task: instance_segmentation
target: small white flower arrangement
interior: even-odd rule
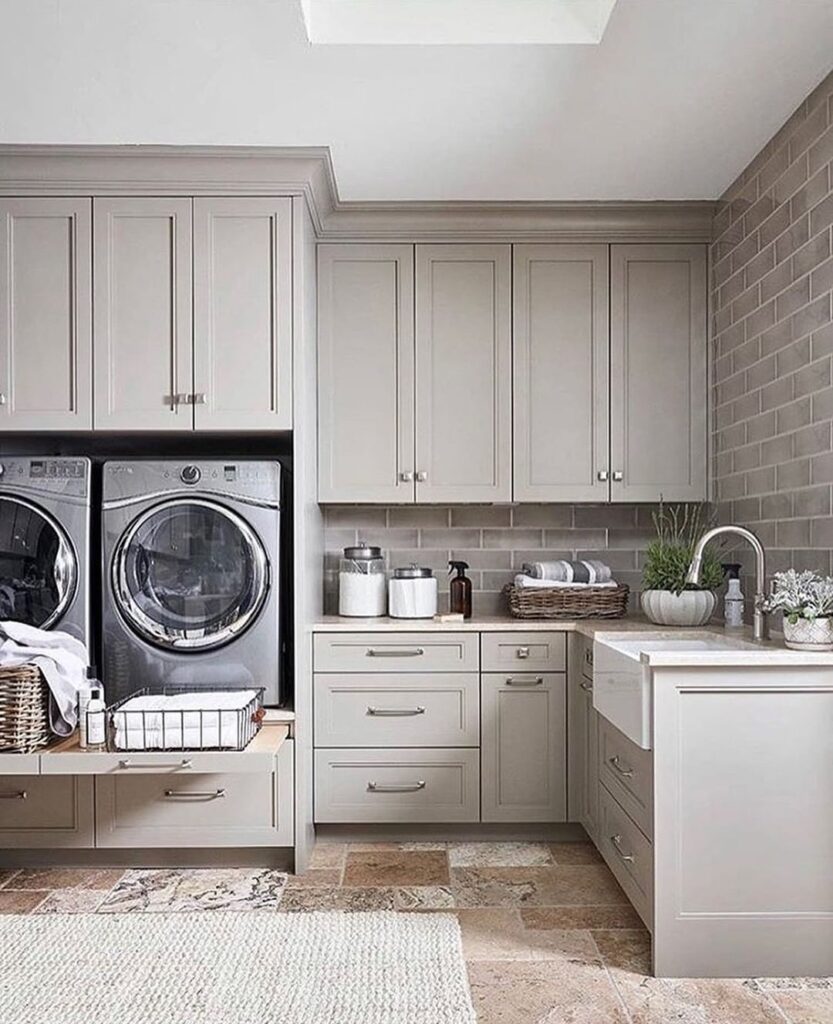
[[[833,577],[823,577],[812,571],[797,572],[793,569],[775,574],[772,593],[764,600],[763,607],[766,612],[783,611],[784,644],[792,649],[814,651],[830,651],[833,646]]]

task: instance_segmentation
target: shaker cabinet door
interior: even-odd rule
[[[194,202],[194,424],[198,430],[270,430],[291,428],[291,355],[292,345],[291,198],[197,198]]]
[[[439,244],[416,246],[416,496],[417,502],[500,502],[512,499],[512,384],[511,245]]]
[[[91,364],[91,201],[87,198],[29,198],[0,200],[0,430],[86,430],[92,427]]]
[[[413,503],[414,497],[414,392],[413,247],[409,245],[327,244],[318,246],[319,474],[319,502]]]
[[[190,430],[193,424],[192,375],[191,199],[184,198],[112,198],[94,200],[94,233],[95,427],[104,430]]]
[[[514,246],[514,501],[607,501],[609,493],[609,434],[608,245],[539,245]]]
[[[611,498],[615,501],[695,501],[707,498],[707,329],[706,249],[704,245],[638,244],[611,246]]]

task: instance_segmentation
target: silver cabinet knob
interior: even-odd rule
[[[7,400],[6,397],[5,393],[1,392],[0,393],[0,406],[5,405]]]
[[[416,480],[419,482],[424,482],[427,480],[428,476],[427,472],[421,471],[416,472]]]
[[[619,470],[614,470],[612,476],[613,481],[618,482],[623,481],[623,472]]]
[[[609,478],[609,474],[607,470],[600,470],[597,474],[598,481],[603,482],[607,482]]]
[[[414,477],[414,473],[410,471],[400,472],[399,476],[400,482],[407,483],[413,481]]]
[[[527,659],[530,655],[530,651],[529,647],[518,647],[516,650],[516,657],[520,659]]]

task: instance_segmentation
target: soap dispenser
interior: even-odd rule
[[[450,583],[450,590],[449,609],[452,614],[462,614],[465,620],[471,618],[472,612],[472,582],[464,573],[469,567],[466,561],[452,560],[448,562],[450,569],[449,575],[456,570],[456,574]]]
[[[736,563],[723,563],[722,567],[727,578],[727,588],[724,600],[724,624],[727,629],[741,629],[744,624],[744,597],[741,587],[740,575],[741,565]]]

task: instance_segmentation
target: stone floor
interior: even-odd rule
[[[473,999],[480,1024],[790,1024],[833,1024],[833,979],[656,980],[648,976],[651,940],[592,845],[580,843],[387,843],[347,844],[324,842],[316,847],[310,872],[299,878],[264,869],[154,870],[47,869],[0,872],[0,913],[30,914],[88,912],[199,912],[207,910],[390,910],[455,913],[460,922]]]

